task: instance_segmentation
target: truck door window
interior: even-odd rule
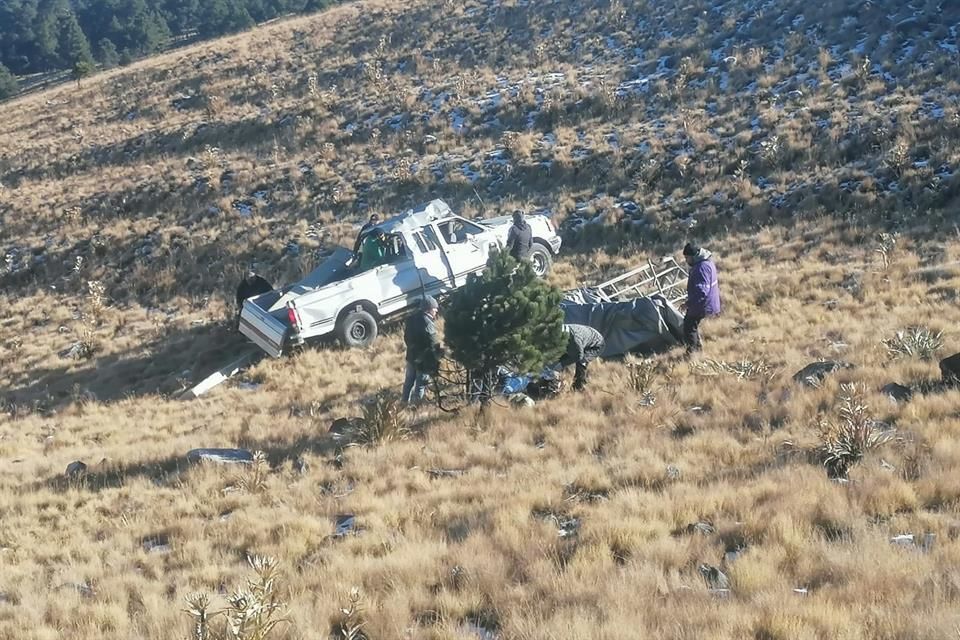
[[[426,247],[423,252],[431,252],[439,249],[440,244],[435,231],[432,226],[427,225],[421,228],[420,232],[422,235]]]
[[[439,224],[438,226],[444,238],[448,244],[456,244],[466,242],[473,236],[483,233],[484,229],[467,221],[458,219],[450,219]]]

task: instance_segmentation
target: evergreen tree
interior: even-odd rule
[[[73,11],[63,14],[60,20],[60,34],[58,50],[58,56],[61,62],[69,64],[75,69],[79,65],[92,66],[93,60],[89,43]]]
[[[118,66],[120,62],[120,56],[114,43],[109,38],[103,38],[98,43],[96,49],[96,58],[105,69],[109,69]]]
[[[567,341],[562,329],[564,316],[560,306],[562,295],[560,291],[537,278],[529,262],[519,263],[504,252],[492,256],[483,274],[452,294],[444,312],[446,340],[453,357],[469,371],[474,379],[489,385],[498,367],[503,366],[521,373],[538,372],[546,365],[557,361],[565,350]]]
[[[0,64],[0,99],[4,99],[15,95],[18,91],[18,83],[16,78],[5,65]]]

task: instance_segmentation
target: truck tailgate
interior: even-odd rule
[[[241,333],[257,345],[271,357],[277,357],[281,356],[284,339],[287,331],[287,326],[257,305],[253,299],[248,299],[244,302],[241,312],[239,326]]]

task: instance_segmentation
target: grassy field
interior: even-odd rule
[[[960,638],[960,391],[938,387],[937,359],[960,351],[960,146],[959,9],[951,3],[748,1],[641,2],[368,0],[169,54],[0,106],[0,614],[0,639],[193,638],[186,597],[209,592],[218,611],[250,574],[248,555],[276,557],[286,619],[273,638],[338,638],[352,596],[362,609],[351,617],[366,638],[592,638],[919,639]],[[658,355],[651,385],[634,389],[626,363],[599,363],[589,390],[522,409],[494,406],[484,418],[425,409],[411,416],[409,437],[350,448],[327,433],[334,419],[361,415],[364,402],[403,383],[402,339],[390,331],[368,352],[313,348],[294,358],[262,362],[237,381],[196,402],[172,398],[244,345],[231,330],[234,286],[251,261],[273,282],[289,282],[308,270],[328,246],[349,240],[370,211],[395,212],[437,196],[471,217],[513,210],[548,211],[564,229],[566,245],[550,279],[561,288],[593,281],[696,240],[716,252],[725,314],[704,324],[706,354],[698,361]],[[867,453],[843,483],[830,479],[817,453],[839,425],[880,421],[891,438]],[[188,449],[235,445],[265,452],[265,462],[245,468],[186,465]],[[914,325],[943,335],[928,353],[894,356],[885,342]],[[821,358],[852,363],[811,389],[792,380],[792,373]],[[729,591],[712,591],[699,570],[706,563],[729,576]],[[914,397],[898,405],[879,390],[890,381],[913,387]],[[355,515],[356,535],[335,536],[338,516]],[[63,477],[75,459],[89,465],[83,477]],[[867,408],[844,413],[844,399]],[[912,533],[914,545],[890,540]]]

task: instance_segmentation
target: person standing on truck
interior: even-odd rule
[[[360,257],[360,268],[362,272],[376,267],[386,263],[387,259],[387,247],[385,234],[381,228],[374,228],[363,240]]]
[[[436,375],[443,352],[438,336],[435,321],[440,309],[436,299],[428,295],[422,299],[419,311],[408,317],[404,331],[404,340],[406,348],[406,366],[405,379],[402,391],[402,401],[410,405],[419,404],[424,398],[427,386],[432,376]]]
[[[575,324],[565,324],[563,328],[568,337],[567,352],[561,357],[559,365],[563,368],[576,365],[573,389],[579,391],[585,389],[587,382],[587,370],[589,363],[599,357],[605,346],[605,341],[601,333],[590,326]]]
[[[532,250],[533,238],[531,226],[526,222],[524,214],[521,210],[516,210],[513,214],[513,224],[509,230],[506,244],[506,248],[509,254],[515,259],[521,262],[529,260]]]
[[[717,269],[713,261],[711,252],[688,242],[682,251],[690,270],[688,275],[686,311],[683,322],[684,341],[688,355],[702,350],[702,342],[699,330],[700,322],[707,317],[721,313],[721,303]]]
[[[376,226],[380,224],[380,215],[375,213],[370,216],[368,221],[361,228],[356,238],[353,250],[354,257],[358,256],[362,243],[367,236]]]

